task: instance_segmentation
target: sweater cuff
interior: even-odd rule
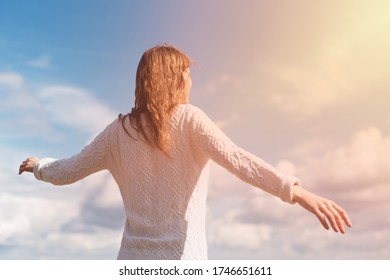
[[[35,165],[33,169],[33,172],[36,179],[39,180],[43,181],[44,180],[42,176],[42,168],[43,168],[49,165],[53,162],[57,160],[56,159],[50,158],[42,158],[44,159],[40,159]]]
[[[301,182],[298,178],[291,176],[287,176],[283,179],[281,193],[280,197],[282,201],[292,204],[296,204],[295,203],[293,200],[293,194],[292,192],[293,186],[300,186],[301,188]]]

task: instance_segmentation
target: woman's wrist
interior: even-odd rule
[[[294,202],[298,202],[300,199],[302,195],[302,192],[303,190],[301,186],[297,184],[294,184],[292,187],[292,201]]]

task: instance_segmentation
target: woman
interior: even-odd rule
[[[117,259],[207,259],[207,246],[205,232],[205,224],[208,166],[210,159],[251,185],[258,187],[292,204],[296,202],[309,211],[315,214],[325,228],[329,229],[328,221],[335,232],[345,233],[344,224],[351,227],[351,222],[343,209],[333,202],[313,194],[302,188],[300,182],[297,178],[284,175],[261,159],[238,147],[198,108],[188,104],[190,90],[192,83],[189,70],[190,62],[187,56],[174,47],[167,45],[150,48],[143,55],[139,63],[136,76],[135,106],[129,114],[120,116],[114,121],[78,154],[68,159],[57,160],[48,158],[40,160],[34,157],[26,159],[20,166],[19,175],[25,171],[33,172],[36,178],[56,185],[71,184],[91,174],[105,169],[109,170],[119,186],[126,213],[126,219],[122,241]]]

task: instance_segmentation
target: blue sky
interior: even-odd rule
[[[37,181],[30,175],[17,176],[18,165],[27,156],[64,158],[76,153],[120,113],[128,112],[133,105],[135,69],[143,51],[159,43],[173,43],[193,58],[191,103],[200,107],[238,144],[264,159],[283,171],[300,177],[305,187],[335,200],[349,212],[355,226],[344,236],[324,231],[315,218],[298,207],[286,205],[264,193],[241,182],[213,164],[208,204],[207,230],[210,258],[247,259],[373,259],[390,257],[388,205],[390,178],[388,159],[390,155],[389,74],[390,21],[388,17],[390,6],[385,0],[359,4],[354,1],[221,1],[40,1],[0,1],[0,157],[0,259],[114,259],[118,250],[123,226],[123,212],[118,191],[109,174],[102,172],[68,187],[57,188]]]

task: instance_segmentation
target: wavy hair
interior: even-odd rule
[[[122,120],[122,125],[128,135],[134,139],[126,128],[124,122],[127,116],[130,118],[130,122],[133,128],[137,131],[137,135],[143,140],[150,145],[159,148],[164,154],[169,155],[169,142],[170,142],[168,121],[174,108],[178,105],[183,98],[185,83],[182,72],[190,66],[190,61],[188,57],[176,48],[170,45],[158,45],[146,51],[141,58],[138,65],[136,76],[135,99],[135,104],[130,113],[124,116],[122,114],[118,116]]]

